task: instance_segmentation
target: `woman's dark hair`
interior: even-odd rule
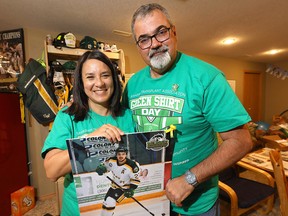
[[[84,91],[82,76],[82,71],[83,65],[87,60],[91,59],[95,59],[100,61],[107,65],[111,71],[113,79],[114,91],[110,99],[109,104],[109,108],[108,108],[111,113],[113,117],[119,116],[121,113],[121,107],[120,102],[122,91],[122,87],[116,70],[113,64],[109,58],[105,54],[98,50],[94,50],[92,51],[88,51],[83,54],[78,61],[77,67],[74,74],[73,92],[73,103],[65,112],[70,115],[74,115],[74,119],[76,122],[84,120],[87,116],[88,110],[89,112],[88,98]]]

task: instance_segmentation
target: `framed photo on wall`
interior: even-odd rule
[[[13,30],[1,31],[0,34],[0,92],[17,92],[16,88],[16,84],[18,76],[23,72],[25,67],[24,42],[24,33],[23,29],[15,29]]]

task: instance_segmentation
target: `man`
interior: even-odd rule
[[[249,116],[227,82],[223,73],[213,66],[200,60],[177,51],[177,38],[176,29],[166,9],[157,4],[142,5],[134,14],[131,26],[133,35],[139,52],[147,66],[131,77],[126,86],[123,96],[123,103],[133,111],[133,118],[137,125],[138,131],[151,131],[166,128],[173,123],[176,127],[174,151],[172,161],[172,179],[166,184],[166,195],[172,203],[173,211],[185,215],[217,215],[219,210],[218,195],[218,178],[217,173],[236,162],[252,149],[252,143],[249,132],[244,125],[251,120]],[[218,146],[216,132],[218,132],[223,140],[222,144]]]
[[[126,157],[128,152],[127,148],[121,146],[116,149],[116,156],[108,159],[102,164],[97,167],[96,171],[100,176],[109,171],[111,171],[113,175],[111,181],[111,186],[107,192],[102,206],[102,211],[101,216],[111,216],[114,214],[114,210],[116,206],[116,202],[120,203],[125,197],[130,198],[134,196],[134,191],[140,183],[139,176],[140,169],[139,168],[139,164],[136,162]]]

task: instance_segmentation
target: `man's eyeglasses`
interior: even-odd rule
[[[157,41],[162,43],[170,38],[170,32],[171,26],[170,28],[164,27],[163,26],[156,34],[149,36],[144,36],[139,39],[136,43],[142,50],[147,49],[152,46],[152,38],[154,37]]]

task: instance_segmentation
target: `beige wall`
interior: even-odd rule
[[[125,72],[129,74],[134,73],[145,66],[145,64],[144,62],[138,53],[136,48],[135,44],[128,44],[116,42],[117,46],[118,47],[124,50],[125,57],[125,61],[126,67]]]
[[[36,189],[38,197],[43,197],[52,193],[54,193],[54,184],[46,179],[43,166],[43,161],[40,154],[44,141],[48,133],[48,127],[45,127],[37,123],[30,115],[26,116],[26,123],[28,143],[29,158],[32,163],[31,168],[32,174],[31,179],[31,183]],[[226,58],[196,54],[191,52],[185,52],[188,54],[193,55],[214,65],[223,71],[228,79],[236,80],[236,93],[241,101],[243,97],[243,79],[245,71],[259,71],[265,73],[265,64],[254,63]],[[54,32],[46,30],[34,29],[24,29],[26,62],[30,58],[39,58],[44,50],[44,41],[47,34],[50,34],[55,37],[60,32]],[[126,73],[134,73],[145,65],[137,51],[135,44],[127,44],[115,42],[118,48],[123,49],[125,54],[126,68]],[[274,88],[279,88],[278,83],[288,86],[286,81],[275,80],[267,79],[265,85]],[[264,115],[268,120],[274,111],[270,102],[273,99],[266,100],[266,110],[271,113]],[[280,111],[287,107],[287,103],[283,104],[283,102],[277,101]],[[83,38],[83,36],[75,35],[78,38]],[[110,40],[105,42],[112,43]],[[267,94],[272,94],[267,91]],[[288,88],[286,87],[286,93]],[[274,96],[273,100],[276,100]],[[95,39],[102,40],[97,38]]]
[[[265,95],[266,101],[264,106],[265,108],[265,120],[270,123],[272,122],[272,116],[274,115],[278,115],[283,111],[288,109],[288,77],[284,80],[281,79],[269,74],[270,73],[266,73],[266,80],[265,84],[266,88]],[[287,71],[288,71],[288,59],[287,61],[279,62],[272,65],[274,65],[279,67]]]

